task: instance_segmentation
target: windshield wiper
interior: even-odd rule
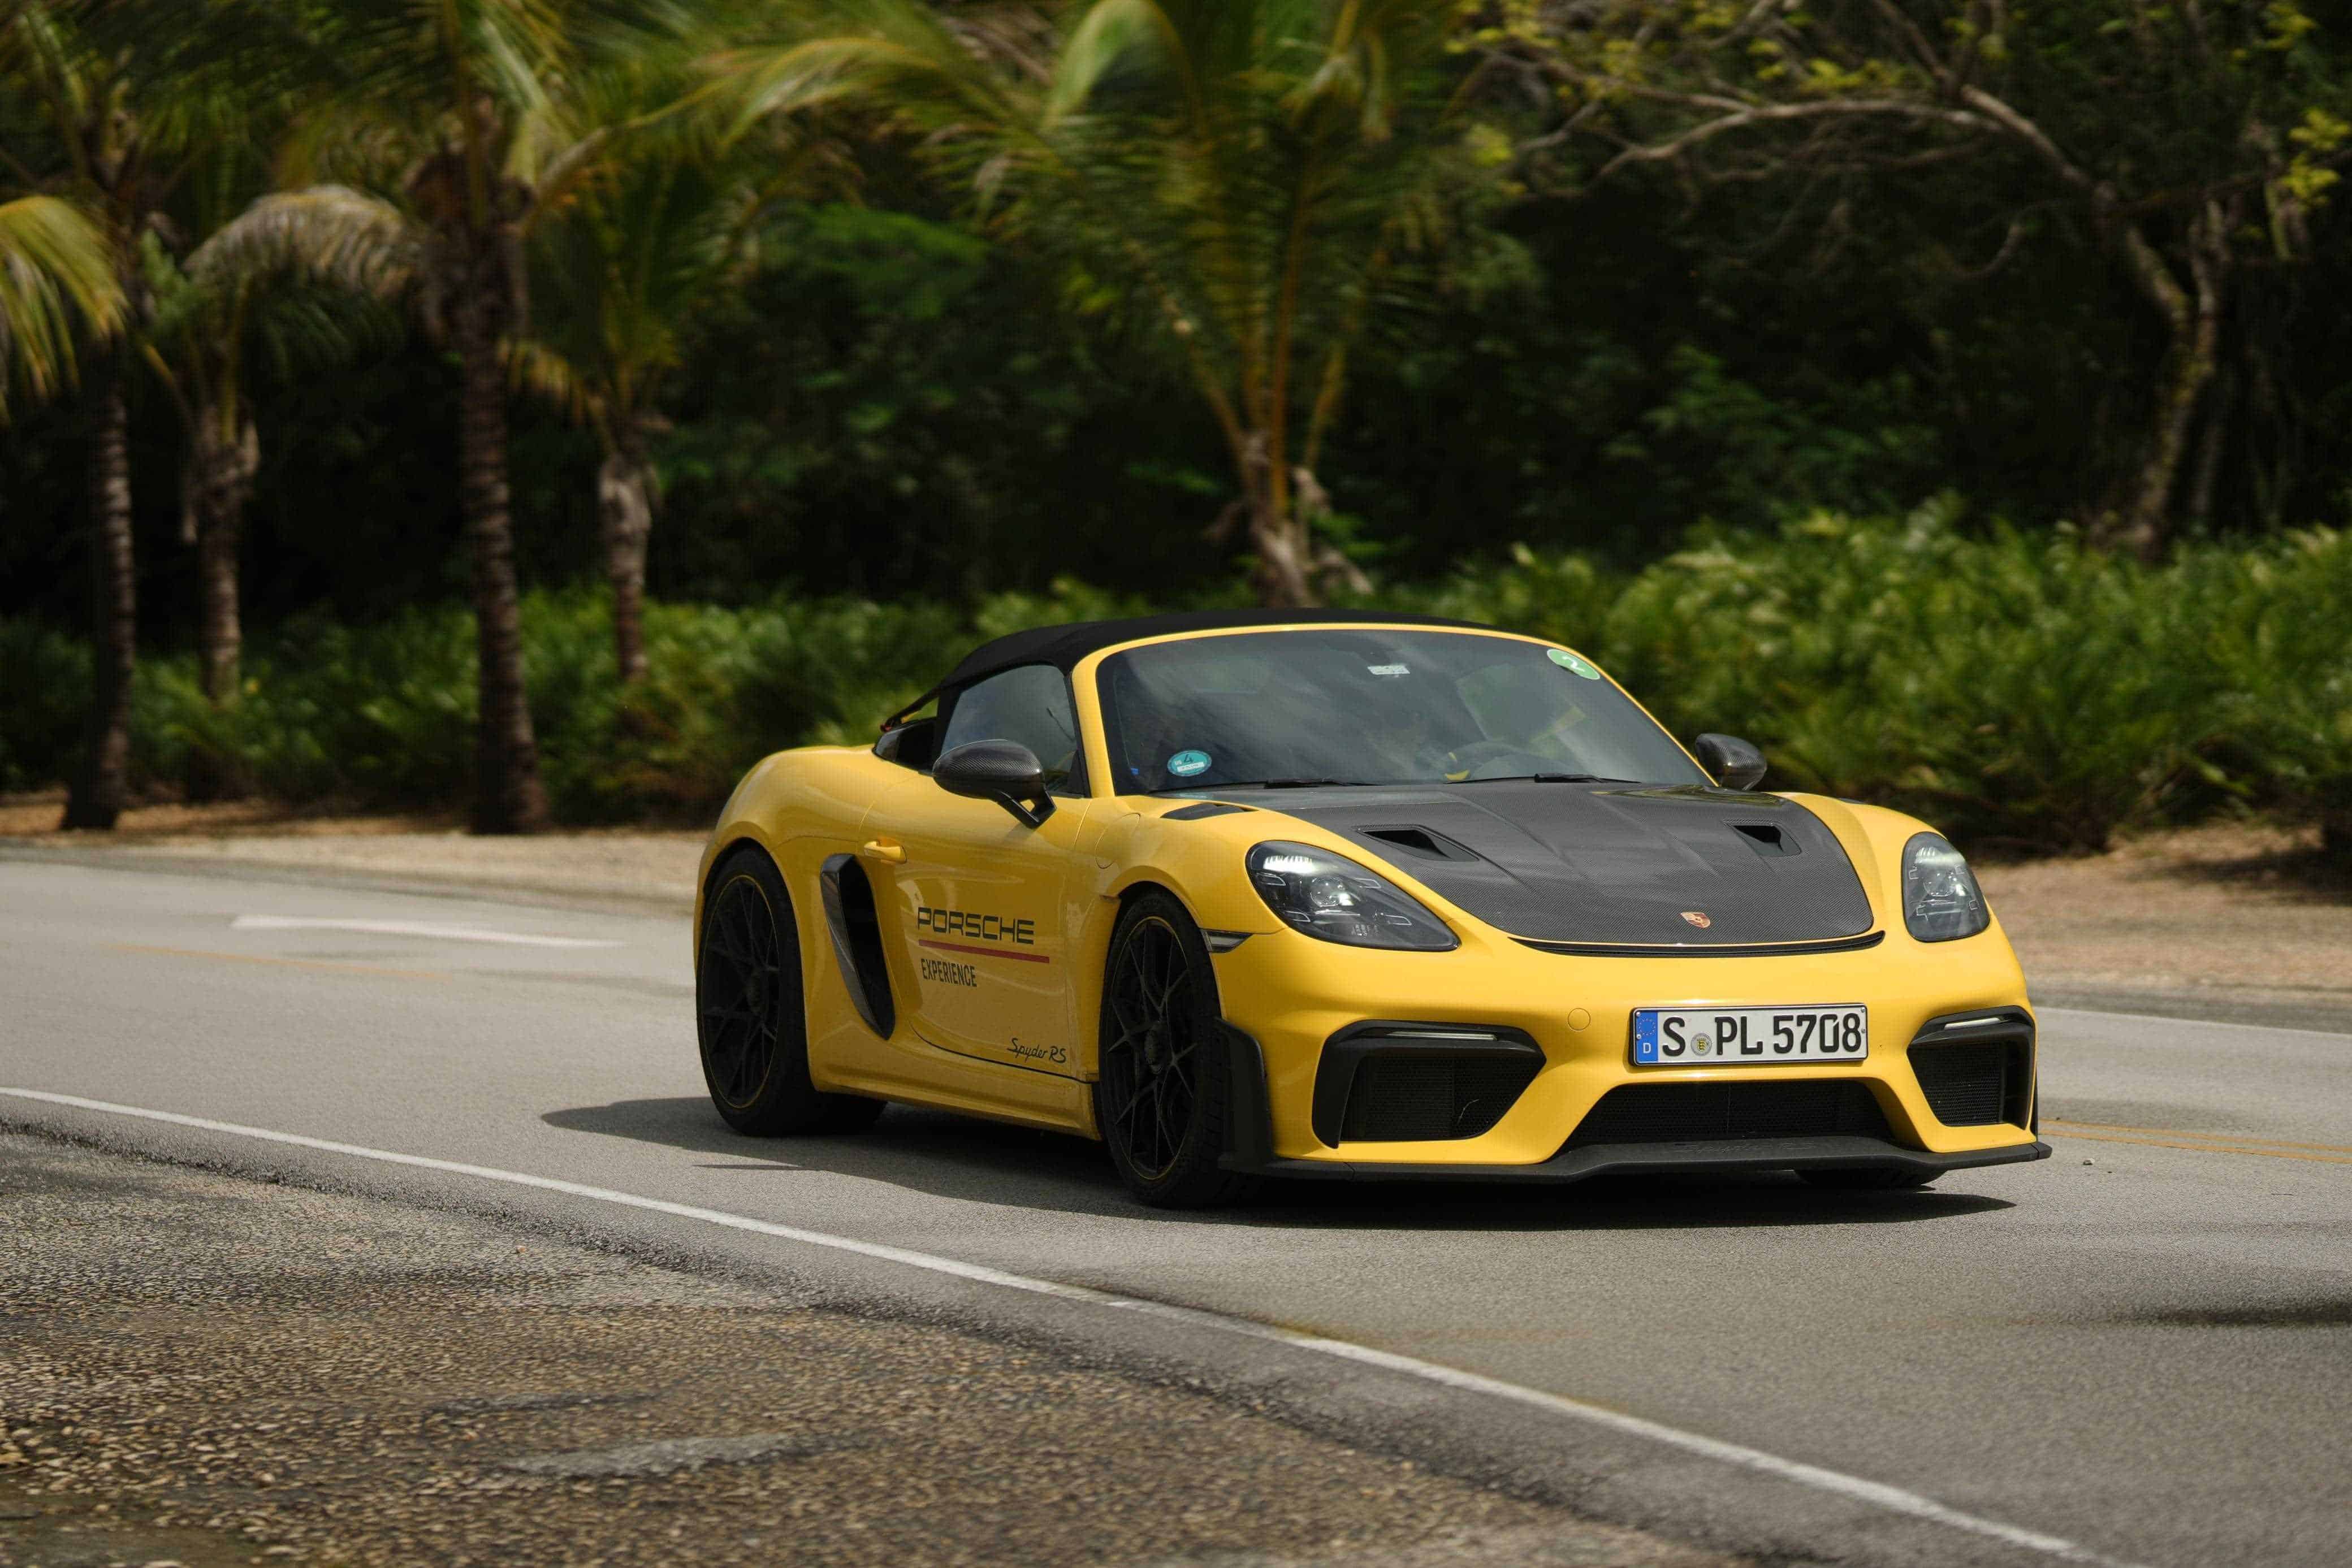
[[[1225,788],[1297,789],[1322,787],[1356,787],[1363,781],[1321,777],[1295,777],[1250,781],[1219,787]]]
[[[1642,781],[1585,773],[1545,772],[1524,775],[1490,776],[1483,779],[1464,779],[1461,783],[1475,783],[1503,781],[1530,781],[1547,783],[1591,782],[1637,783]]]

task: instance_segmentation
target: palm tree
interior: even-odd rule
[[[158,249],[151,253],[148,272],[156,310],[145,353],[181,420],[184,444],[181,486],[183,541],[196,548],[198,570],[198,672],[201,689],[216,710],[233,703],[239,690],[242,642],[238,562],[245,515],[260,465],[261,447],[250,389],[257,373],[289,374],[342,360],[382,337],[379,309],[345,294],[305,286],[282,275],[247,273],[233,267],[209,241],[178,263]],[[192,228],[218,228],[207,217],[240,204],[254,174],[242,155],[231,155],[205,183],[214,197],[191,215]],[[236,780],[215,759],[193,761],[188,784],[192,797],[215,799],[235,791]]]
[[[601,97],[595,78],[626,46],[656,47],[657,0],[317,0],[316,54],[332,73],[295,136],[289,166],[350,180],[265,196],[213,239],[219,265],[250,272],[287,265],[381,296],[410,298],[430,330],[450,342],[459,364],[458,483],[470,563],[478,664],[475,831],[525,832],[544,828],[549,816],[526,695],[509,507],[504,343],[527,323],[526,245],[531,233],[608,154],[616,128],[593,122],[590,111]]]
[[[1313,531],[1326,496],[1314,470],[1342,402],[1350,351],[1409,295],[1438,246],[1489,189],[1505,143],[1469,117],[1466,85],[1445,54],[1454,0],[1073,0],[1042,43],[996,12],[961,21],[914,0],[835,0],[823,33],[730,50],[719,61],[747,119],[846,99],[880,109],[976,187],[985,213],[1055,255],[1082,308],[1112,318],[1189,379],[1222,430],[1240,494],[1224,520],[1246,525],[1261,600],[1275,606],[1314,603],[1319,584],[1353,570]]]
[[[101,339],[120,327],[122,298],[103,236],[80,211],[59,197],[34,194],[0,202],[0,423],[7,419],[9,386],[21,383],[36,399],[50,396],[75,374],[75,335],[82,329]]]
[[[593,428],[604,456],[595,482],[603,563],[612,597],[616,666],[623,683],[636,682],[646,672],[642,617],[648,538],[660,498],[651,444],[666,424],[658,407],[667,377],[681,364],[691,320],[730,281],[760,264],[756,225],[772,199],[821,189],[839,170],[835,143],[782,135],[728,157],[668,137],[591,180],[555,221],[541,226],[533,245],[533,317],[530,334],[509,345],[513,371],[519,382]]]
[[[164,71],[105,40],[86,7],[21,0],[0,17],[0,76],[42,125],[44,147],[8,155],[15,179],[78,207],[103,256],[121,331],[89,366],[88,490],[90,508],[94,688],[82,751],[69,786],[63,826],[110,830],[127,802],[131,689],[136,656],[136,607],[126,390],[138,342],[152,320],[143,258],[159,234],[164,201],[190,156],[230,133],[246,105],[239,63],[226,52],[181,71]]]

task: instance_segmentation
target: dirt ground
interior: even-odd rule
[[[2315,831],[2252,821],[2139,835],[2102,856],[1979,865],[1980,879],[2021,956],[2037,1000],[2342,1029],[2352,1016],[2352,873],[2325,861]],[[0,845],[152,864],[211,865],[431,887],[462,887],[679,910],[688,909],[703,834],[688,830],[612,829],[520,839],[474,839],[455,820],[294,813],[257,803],[144,807],[129,813],[114,834],[58,832],[58,794],[0,796]]]

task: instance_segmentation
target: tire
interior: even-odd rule
[[[1230,1113],[1229,1066],[1219,1027],[1221,1014],[1211,958],[1197,926],[1176,897],[1155,889],[1136,898],[1122,914],[1109,946],[1098,1038],[1102,1045],[1093,1094],[1097,1124],[1121,1178],[1139,1202],[1160,1208],[1199,1208],[1231,1202],[1250,1186],[1247,1176],[1221,1169]]]
[[[1861,1167],[1807,1169],[1796,1173],[1808,1184],[1825,1189],[1842,1191],[1885,1191],[1926,1188],[1937,1179],[1937,1173],[1918,1173],[1903,1166],[1868,1166]]]
[[[805,1010],[797,925],[780,874],[764,852],[747,844],[726,856],[712,877],[697,956],[696,985],[698,1049],[707,1086],[719,1114],[737,1132],[757,1136],[854,1130],[871,1124],[884,1107],[881,1101],[816,1091],[807,1069]]]

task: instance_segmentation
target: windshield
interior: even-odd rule
[[[1703,785],[1707,779],[1675,742],[1594,667],[1571,653],[1525,641],[1471,633],[1376,629],[1256,632],[1153,643],[1111,656],[1097,676],[1115,787],[1127,793],[1321,784],[1432,783],[1517,778],[1596,779],[1662,785]]]

